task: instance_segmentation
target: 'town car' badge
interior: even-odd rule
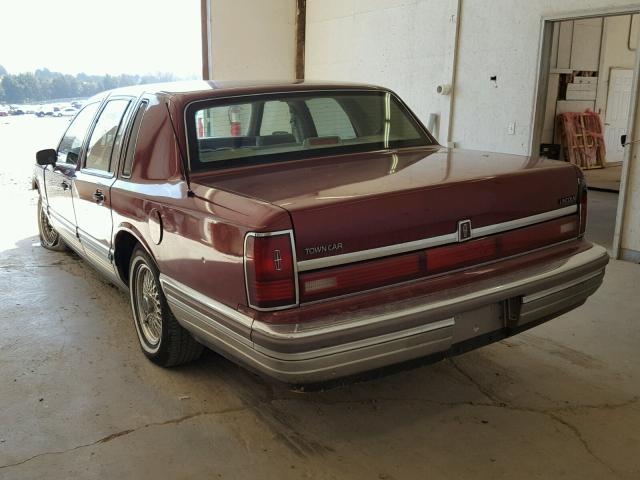
[[[458,242],[462,242],[468,240],[472,237],[472,233],[471,220],[467,219],[468,220],[462,220],[458,222]]]

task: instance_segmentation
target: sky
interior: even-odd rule
[[[81,72],[89,74],[121,74],[171,73],[180,78],[193,76],[201,78],[201,62],[200,0],[192,0],[6,0],[1,2],[0,49],[0,64],[13,74],[45,67],[52,71],[74,74]]]

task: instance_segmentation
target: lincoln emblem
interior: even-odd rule
[[[281,251],[277,248],[274,252],[273,257],[275,268],[278,272],[282,270],[282,262]]]
[[[458,222],[458,242],[466,241],[470,239],[472,235],[471,220],[463,220]]]

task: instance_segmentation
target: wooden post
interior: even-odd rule
[[[201,38],[202,60],[202,76],[203,80],[210,80],[209,75],[209,63],[211,60],[209,57],[210,48],[209,41],[209,27],[210,29],[208,14],[208,0],[201,0]]]
[[[306,24],[306,0],[296,0],[297,4],[296,27],[296,55],[295,70],[296,78],[301,80],[305,78],[305,46]]]

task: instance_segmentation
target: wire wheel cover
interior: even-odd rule
[[[57,233],[51,225],[45,212],[41,206],[40,211],[40,226],[41,234],[43,242],[48,246],[53,246],[57,240]]]
[[[137,315],[137,322],[146,342],[151,346],[156,346],[160,341],[162,333],[162,313],[159,290],[153,273],[147,265],[143,264],[138,267],[135,286],[135,296]]]

